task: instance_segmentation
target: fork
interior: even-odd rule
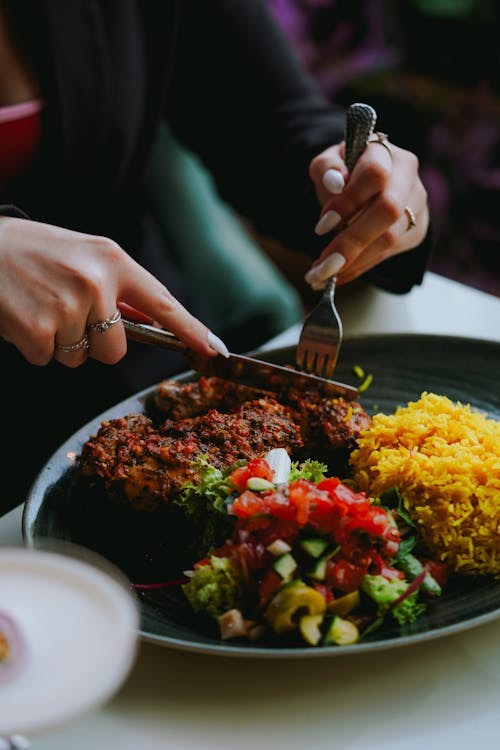
[[[336,365],[343,336],[342,322],[335,304],[336,276],[332,276],[328,280],[319,302],[306,318],[302,328],[296,352],[296,363],[299,368],[328,379],[332,378]],[[346,110],[345,137],[345,162],[350,173],[364,149],[375,126],[377,115],[371,106],[361,103],[354,103]]]

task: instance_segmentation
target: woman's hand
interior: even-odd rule
[[[107,364],[115,364],[125,355],[128,343],[120,320],[102,333],[88,327],[93,324],[114,318],[119,302],[124,302],[148,315],[173,333],[193,350],[208,355],[225,352],[223,343],[181,305],[162,284],[128,255],[114,242],[106,238],[76,232],[19,218],[0,217],[0,335],[15,346],[31,364],[43,366],[54,358],[67,367],[78,367],[88,356]],[[89,341],[86,349],[85,336]]]
[[[327,278],[335,274],[339,285],[349,282],[390,257],[418,246],[426,236],[429,220],[427,193],[419,177],[419,164],[416,155],[389,142],[383,134],[373,134],[350,175],[344,163],[344,143],[333,146],[321,153],[311,162],[310,172],[322,210],[315,230],[318,235],[326,235],[335,230],[334,235],[306,275],[306,280],[315,289],[323,288]]]

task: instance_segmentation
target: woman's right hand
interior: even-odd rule
[[[124,302],[151,317],[159,324],[173,333],[193,350],[208,355],[223,353],[224,346],[201,321],[191,315],[157,279],[136,262],[117,244],[108,238],[85,234],[25,219],[2,216],[0,220],[0,335],[15,346],[30,364],[44,366],[54,358],[67,367],[77,367],[89,356],[106,364],[115,364],[126,354],[127,342],[123,326],[120,322],[101,334],[89,328],[91,324],[111,318],[117,310],[118,302]],[[81,341],[87,332],[89,349],[82,348],[71,352],[57,350],[57,345],[67,347]]]

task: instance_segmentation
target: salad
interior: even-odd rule
[[[201,482],[186,485],[177,502],[199,525],[198,545],[203,553],[186,573],[182,590],[193,611],[202,620],[217,626],[221,639],[243,638],[254,641],[265,639],[285,645],[340,646],[359,642],[388,619],[403,625],[419,617],[432,599],[440,596],[447,579],[446,565],[421,557],[417,530],[406,513],[396,492],[391,492],[374,501],[335,476],[327,476],[327,466],[318,461],[308,460],[301,464],[293,463],[284,449],[274,449],[264,458],[252,459],[222,472],[211,466],[206,458],[200,459]]]

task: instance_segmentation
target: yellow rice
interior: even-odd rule
[[[409,515],[418,526],[422,539],[435,559],[449,563],[456,572],[475,575],[489,574],[500,578],[500,423],[484,413],[440,395],[424,392],[419,400],[397,409],[393,415],[375,414],[370,427],[364,431],[358,441],[358,447],[351,455],[355,484],[373,498],[396,486],[400,492]]]

